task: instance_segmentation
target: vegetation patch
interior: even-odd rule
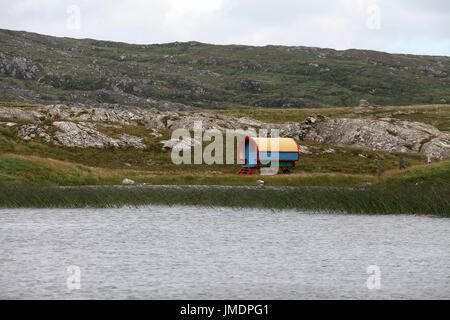
[[[388,133],[389,134],[396,137],[397,135],[398,137],[398,133],[397,132],[393,130],[388,129],[386,130]]]
[[[87,168],[83,169],[69,165],[65,165],[55,162],[33,161],[18,157],[2,156],[0,159],[0,183],[9,183],[21,185],[31,183],[31,184],[48,185],[76,185],[97,184],[98,180],[88,173]]]
[[[213,207],[222,206],[227,206],[239,208],[257,208],[292,209],[319,212],[352,213],[361,214],[422,214],[446,217],[450,217],[450,188],[413,186],[397,188],[393,187],[388,189],[378,186],[355,188],[310,187],[280,188],[251,187],[253,188],[233,187],[222,188],[214,187],[178,187],[174,188],[164,187],[72,187],[60,188],[56,187],[8,186],[1,187],[0,200],[0,207],[14,208],[19,207],[52,207],[67,208],[141,206],[150,204],[167,205],[188,205]]]
[[[424,166],[413,167],[409,169],[405,170],[397,170],[391,173],[383,179],[386,183],[391,184],[405,185],[409,184],[420,185],[418,184],[430,186],[435,185],[439,185],[450,186],[450,161],[448,160]]]

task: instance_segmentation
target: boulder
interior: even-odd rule
[[[304,154],[312,154],[312,153],[307,146],[305,146],[299,145],[299,153]]]
[[[163,140],[159,142],[163,144],[162,150],[172,149],[176,151],[190,151],[192,147],[197,146],[195,145],[200,145],[202,144],[198,141],[189,137],[186,137],[182,139],[177,139]]]
[[[126,134],[121,134],[119,138],[119,147],[121,148],[128,147],[132,147],[136,149],[142,150],[146,148],[146,145],[142,142],[143,138]]]
[[[430,141],[422,145],[420,152],[430,157],[430,158],[443,159],[448,159],[450,158],[450,135],[446,135],[449,136],[449,137],[445,139],[446,138],[441,137],[433,139]]]
[[[135,183],[135,181],[127,178],[125,178],[122,182],[123,185],[134,185]]]
[[[370,104],[367,100],[361,99],[359,103],[359,107],[369,107],[370,105]]]
[[[328,148],[321,152],[321,154],[335,154],[336,152],[336,150],[331,148]]]

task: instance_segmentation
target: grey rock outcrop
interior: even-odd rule
[[[200,142],[188,137],[183,138],[185,139],[175,139],[165,140],[159,141],[163,144],[162,149],[164,150],[171,149],[175,151],[187,151],[191,150],[191,148],[197,145],[201,145],[201,143]]]
[[[39,66],[35,65],[33,61],[24,57],[13,57],[12,62],[13,60],[13,66],[12,75],[14,76],[19,75],[23,78],[28,79],[33,79],[35,76],[36,72],[40,71],[39,70]]]
[[[33,121],[40,121],[45,120],[45,115],[41,112],[34,110],[29,109],[13,108],[0,108],[0,117],[14,119],[14,118],[22,120]]]
[[[19,56],[15,56],[8,58],[4,53],[0,52],[0,73],[2,74],[9,75],[13,77],[25,79],[33,79],[36,77],[36,73],[40,70],[39,66],[34,63],[31,59]]]
[[[68,147],[80,147],[84,148],[88,147],[99,148],[108,148],[106,147],[120,148],[133,147],[137,149],[145,149],[146,145],[142,143],[143,138],[123,134],[117,139],[113,138],[94,129],[90,125],[64,121],[62,122],[53,122],[53,126],[59,130],[54,133],[55,142]]]
[[[450,135],[440,131],[433,126],[418,122],[399,121],[392,123],[386,121],[363,119],[335,119],[317,123],[305,136],[304,139],[310,141],[321,142],[340,146],[363,147],[375,150],[381,150],[393,152],[411,152],[427,154],[435,158],[442,159],[450,158]]]
[[[449,159],[450,157],[450,135],[448,135],[447,139],[441,137],[439,138],[435,138],[428,142],[423,144],[421,149],[420,152],[432,158],[443,159]]]
[[[266,123],[247,117],[238,118],[218,113],[202,112],[179,112],[137,109],[116,108],[112,109],[96,108],[84,108],[60,105],[53,105],[34,108],[0,108],[0,118],[11,120],[13,124],[21,121],[31,123],[19,125],[19,137],[25,140],[38,139],[70,147],[119,148],[132,147],[138,149],[146,149],[143,138],[122,133],[114,138],[101,132],[98,126],[113,128],[120,131],[125,126],[141,125],[152,131],[147,135],[156,138],[162,137],[159,131],[180,129],[193,130],[196,123],[201,122],[202,130],[216,130],[224,133],[229,128],[244,134],[262,129],[278,129],[280,137],[291,137],[297,140],[302,140],[326,143],[332,145],[357,147],[394,152],[408,152],[421,153],[434,158],[443,159],[450,159],[450,135],[430,125],[419,122],[398,121],[391,118],[373,119],[330,119],[320,115],[308,117],[304,122],[288,122],[281,124]],[[197,141],[182,141],[169,139],[161,141],[163,149],[171,149],[175,147],[181,149],[191,148]]]
[[[49,129],[48,125],[42,127],[38,125],[34,124],[26,124],[28,125],[24,125],[19,128],[18,136],[22,138],[22,139],[26,141],[31,140],[37,138],[41,138],[46,142],[51,142],[52,140],[51,136],[45,131]]]
[[[143,138],[126,134],[121,134],[118,139],[119,143],[119,148],[130,147],[137,149],[142,150],[146,148],[146,145],[142,142]]]

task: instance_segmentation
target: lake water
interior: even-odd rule
[[[103,209],[0,209],[0,299],[49,298],[72,299],[307,299],[361,298],[366,299],[432,299],[450,299],[450,219],[400,215],[382,216],[320,214],[289,211],[252,210],[246,209],[148,206],[139,208]],[[368,277],[379,279],[380,289],[366,286]],[[369,266],[379,267],[380,275],[366,273]]]

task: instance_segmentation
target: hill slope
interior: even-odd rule
[[[139,45],[84,39],[59,38],[25,32],[0,30],[0,100],[46,104],[53,103],[101,105],[106,104],[118,104],[167,109],[182,109],[186,107],[180,104],[202,108],[225,108],[243,106],[282,108],[294,107],[353,106],[361,99],[367,99],[377,105],[399,105],[450,102],[450,57],[402,55],[362,50],[339,51],[328,49],[275,46],[255,47],[235,45],[223,46],[204,44],[196,42],[149,45]]]

